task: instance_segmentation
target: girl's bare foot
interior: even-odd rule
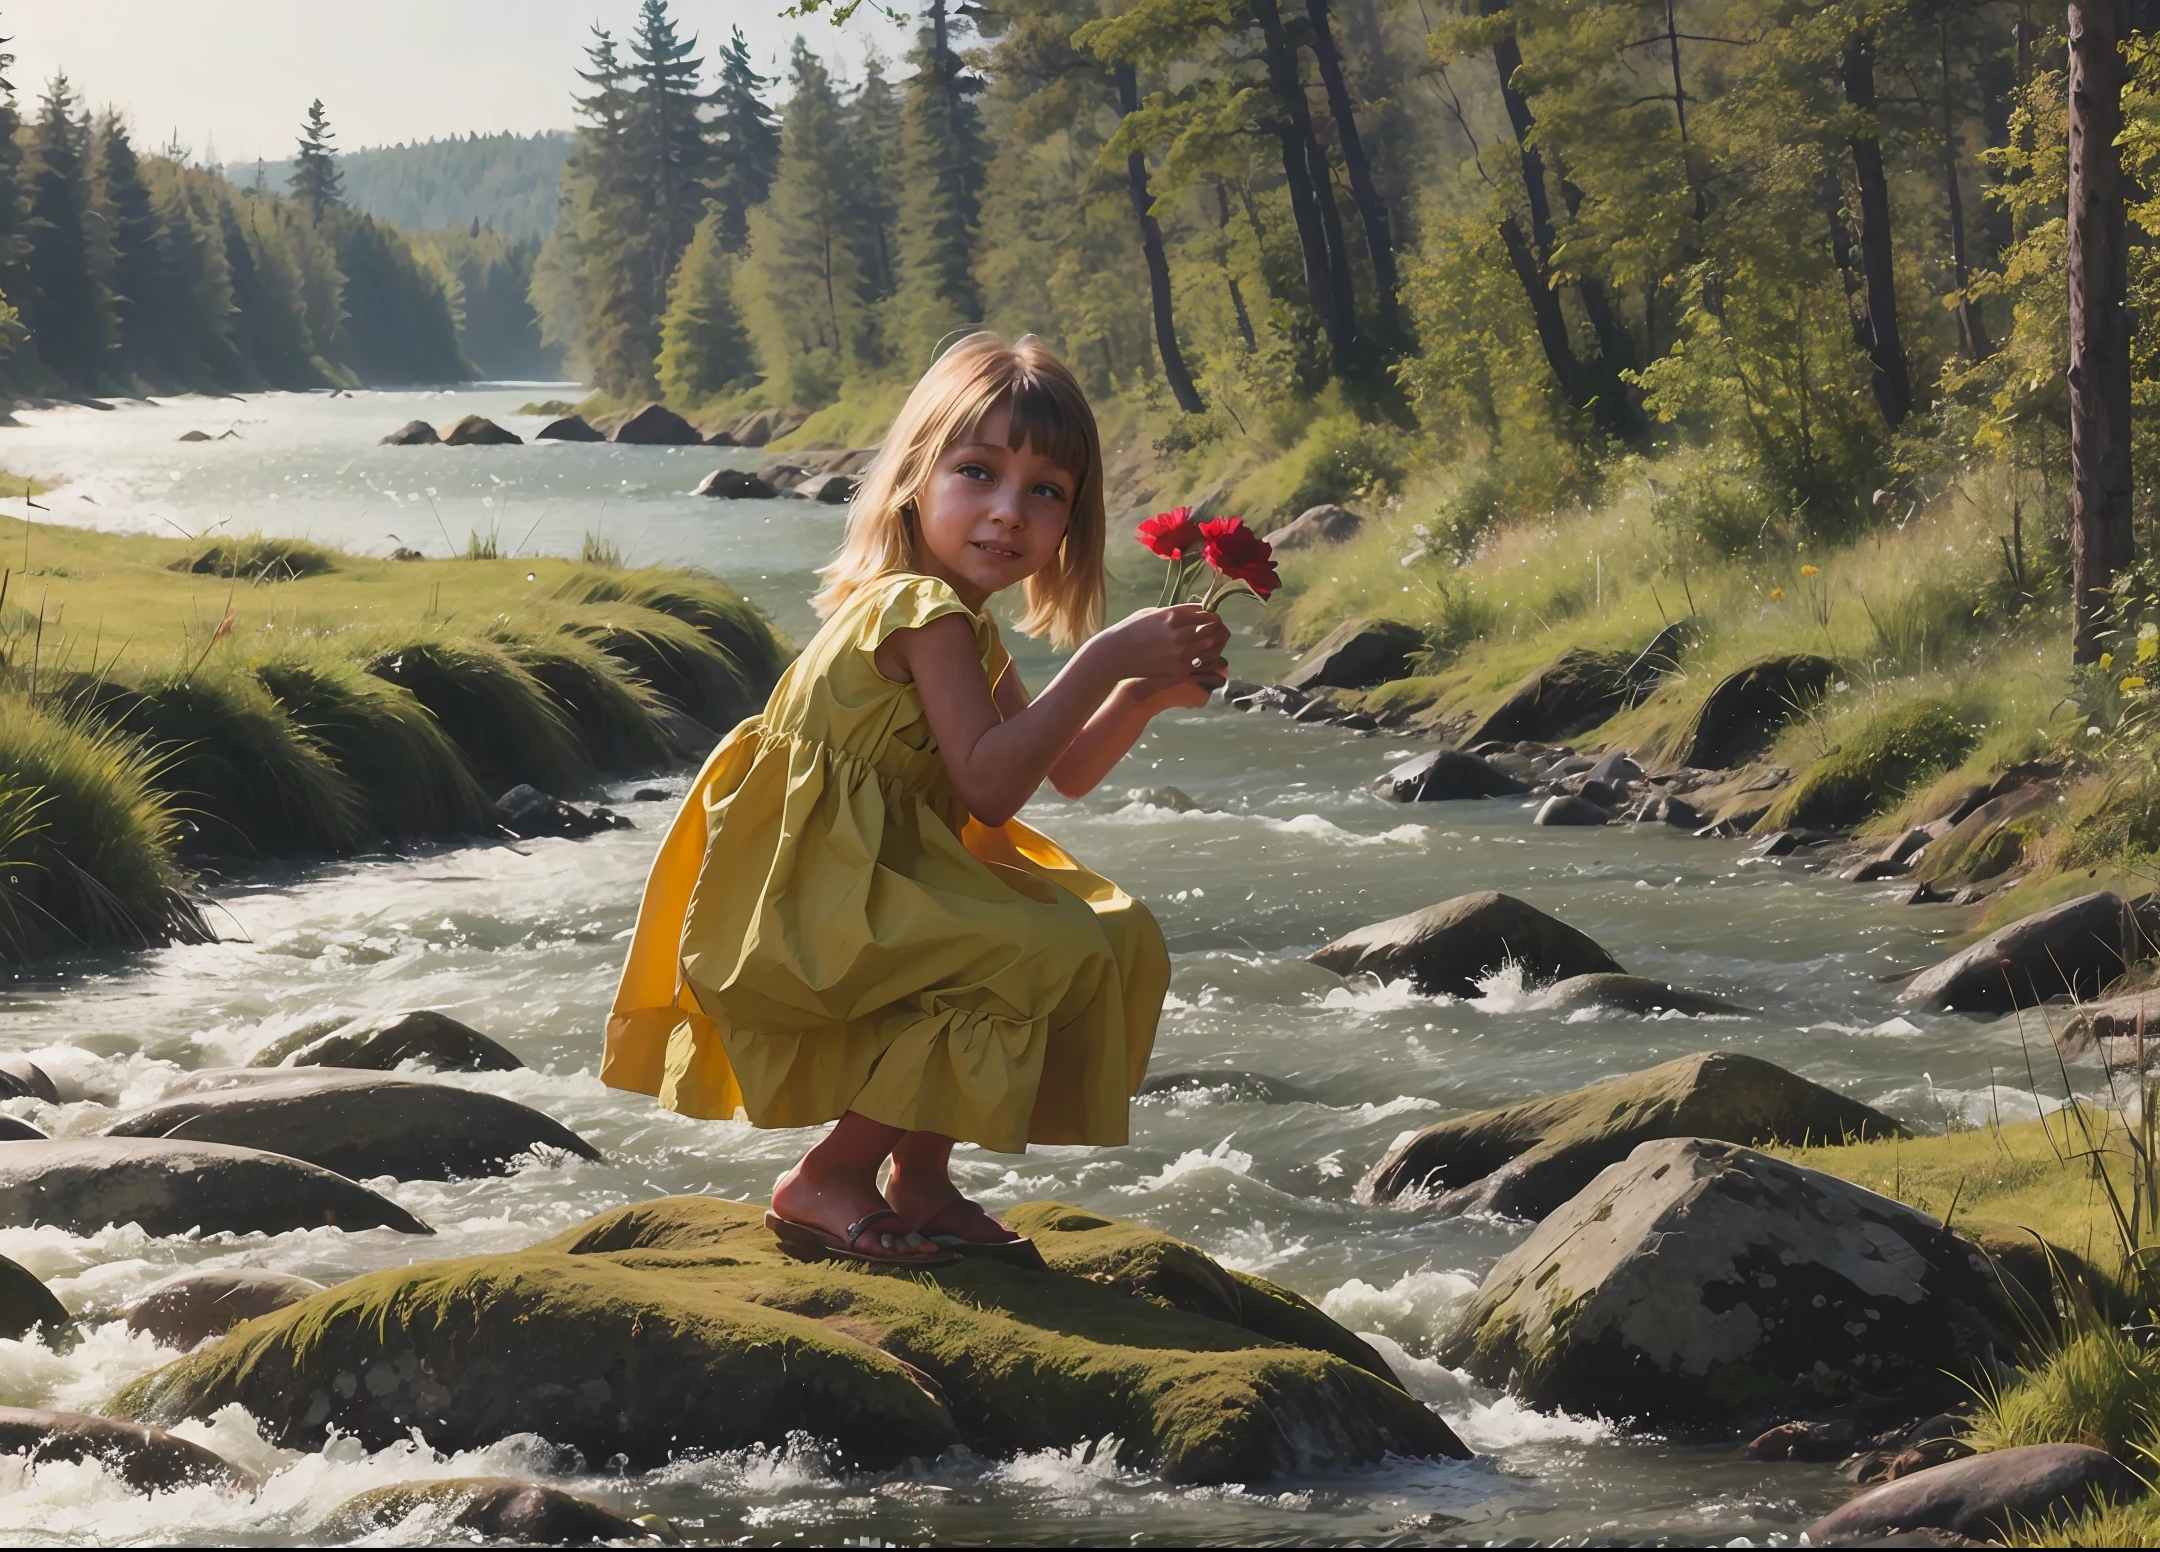
[[[946,1253],[938,1246],[915,1237],[876,1188],[876,1171],[901,1132],[849,1112],[822,1141],[776,1181],[771,1210],[780,1219],[817,1230],[835,1244],[865,1255],[893,1259],[942,1259]]]

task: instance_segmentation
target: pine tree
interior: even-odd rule
[[[625,270],[633,219],[626,140],[632,105],[629,74],[611,34],[596,26],[580,78],[590,90],[574,100],[582,121],[565,171],[558,224],[536,263],[531,298],[541,320],[542,338],[564,347],[578,370],[608,392],[626,392],[642,372],[633,328],[628,325],[632,290]]]
[[[343,181],[337,165],[333,134],[321,98],[311,102],[298,144],[288,193],[307,207],[313,220],[321,221],[326,210],[343,204]]]
[[[654,319],[665,307],[665,284],[677,258],[688,246],[705,209],[709,180],[715,171],[711,129],[702,115],[711,98],[699,90],[703,61],[693,54],[696,38],[679,39],[667,0],[643,0],[631,46],[630,74],[636,84],[626,128],[626,154],[648,216],[644,230],[652,241],[647,266],[653,288],[647,299]]]
[[[982,322],[982,298],[973,272],[981,190],[986,159],[975,101],[983,83],[968,71],[954,46],[955,19],[947,0],[930,0],[913,60],[917,69],[907,82],[902,134],[904,178],[899,215],[900,278],[891,337],[911,366],[925,366],[951,334]]]
[[[30,291],[30,278],[27,266],[28,244],[26,236],[28,205],[22,182],[23,151],[20,141],[21,120],[7,76],[12,70],[15,58],[4,50],[5,39],[0,39],[0,360],[13,355],[24,338],[25,328],[20,309]]]
[[[31,290],[24,313],[42,363],[65,384],[84,390],[94,389],[103,375],[112,332],[109,301],[96,277],[88,233],[90,125],[86,114],[79,114],[72,86],[63,73],[52,78],[31,137],[28,172]]]
[[[778,171],[781,144],[778,117],[759,94],[774,82],[752,68],[745,36],[737,25],[728,44],[719,51],[713,128],[718,167],[712,195],[721,216],[720,240],[732,252],[741,252],[748,241],[748,211],[766,200]]]
[[[125,125],[115,114],[107,114],[101,123],[92,168],[93,197],[102,220],[110,256],[107,280],[110,289],[118,370],[127,375],[145,375],[175,382],[182,381],[159,351],[163,333],[158,316],[179,302],[164,294],[160,223]]]
[[[883,73],[884,61],[874,52],[866,59],[864,79],[848,108],[848,131],[851,147],[847,162],[853,178],[849,197],[858,234],[864,295],[877,302],[893,296],[899,285],[899,192],[902,182],[901,134],[902,114],[900,99]]]
[[[662,319],[658,379],[668,400],[691,407],[748,383],[756,374],[756,359],[733,295],[734,265],[723,236],[725,214],[717,208],[706,216],[678,265],[671,284],[668,310]]]

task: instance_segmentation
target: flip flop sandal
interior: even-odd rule
[[[1016,1234],[1002,1240],[979,1240],[957,1234],[923,1232],[961,1204],[955,1203],[941,1209],[917,1232],[932,1243],[963,1256],[997,1260],[1016,1265],[1048,1270],[1039,1250],[1030,1238]],[[964,1204],[987,1221],[996,1222],[988,1212],[973,1204]]]
[[[806,1260],[847,1260],[866,1264],[928,1268],[950,1266],[960,1259],[959,1255],[927,1256],[895,1253],[898,1246],[918,1239],[912,1232],[897,1236],[888,1231],[878,1233],[877,1242],[885,1254],[858,1248],[855,1242],[869,1226],[889,1217],[905,1226],[899,1214],[889,1209],[879,1209],[849,1225],[843,1239],[815,1226],[788,1219],[768,1210],[764,1216],[764,1225],[773,1233],[785,1252]]]

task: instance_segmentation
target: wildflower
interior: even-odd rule
[[[2144,676],[2138,675],[2129,675],[2120,681],[2118,687],[2121,691],[2126,693],[2143,689],[2147,682]]]
[[[1282,585],[1272,557],[1272,547],[1252,532],[1240,517],[1230,516],[1212,519],[1198,526],[1204,542],[1204,558],[1227,582],[1242,583],[1262,600]]]
[[[1819,574],[1819,568],[1811,564],[1801,566],[1800,571],[1802,578],[1811,578]]]
[[[1784,595],[1784,590],[1780,587],[1774,587],[1770,593],[1770,597],[1773,602],[1781,600]]]
[[[1201,525],[1193,521],[1190,506],[1182,506],[1159,514],[1140,523],[1135,530],[1136,538],[1156,555],[1167,560],[1181,560],[1199,548],[1202,542]]]

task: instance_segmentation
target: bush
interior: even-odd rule
[[[536,637],[503,625],[489,636],[544,687],[557,708],[577,727],[589,759],[603,771],[634,772],[668,764],[673,749],[660,722],[660,707],[656,695],[621,659],[566,630]]]
[[[336,571],[340,557],[336,551],[299,539],[264,536],[259,532],[241,538],[212,541],[197,547],[168,567],[174,571],[216,576],[257,583],[283,581]]]
[[[691,641],[656,621],[609,620],[603,610],[597,617],[601,632],[580,628],[596,645],[629,663],[654,688],[709,725],[723,729],[760,708],[792,655],[792,649],[755,608],[718,580],[680,571],[605,572],[581,569],[557,589],[556,598],[575,604],[626,603],[687,625],[719,652],[718,664],[710,663]]]
[[[1978,742],[1979,730],[1963,722],[1949,702],[1928,698],[1877,713],[1808,770],[1764,820],[1764,829],[1790,825],[1842,827],[1856,825],[1890,805],[1917,783],[1957,764]]]
[[[212,936],[189,892],[190,878],[171,860],[180,825],[170,802],[156,787],[157,763],[136,738],[111,727],[77,721],[58,707],[13,694],[0,699],[0,768],[13,792],[34,792],[38,808],[26,818],[18,804],[5,874],[5,890],[22,958],[62,951],[210,941]]]
[[[392,839],[477,833],[489,827],[489,802],[463,756],[426,707],[408,691],[366,672],[350,660],[325,655],[280,657],[252,665],[257,678],[305,734],[325,749],[360,790],[373,832]]]
[[[364,665],[367,672],[410,692],[431,714],[467,758],[492,794],[526,782],[559,796],[582,787],[593,774],[576,728],[556,707],[543,685],[500,645],[483,640],[448,638],[430,632],[378,650]]]
[[[1296,476],[1286,503],[1286,515],[1292,516],[1314,505],[1369,500],[1393,494],[1398,489],[1407,466],[1407,450],[1402,435],[1388,426],[1365,423],[1344,413],[1315,421],[1289,456]]]

